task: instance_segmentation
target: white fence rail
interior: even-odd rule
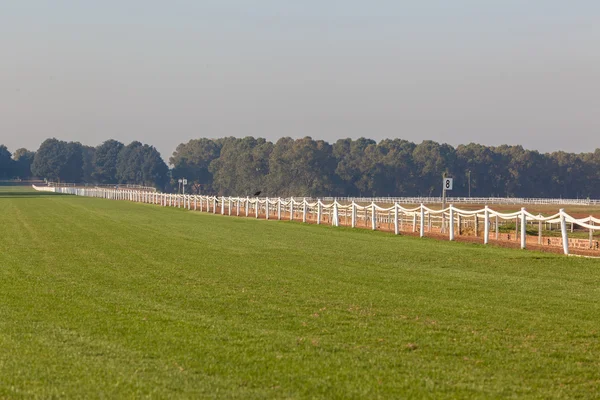
[[[454,204],[495,205],[579,205],[583,206],[596,205],[600,205],[600,200],[592,199],[567,199],[545,198],[523,198],[501,197],[447,197],[445,202]],[[391,203],[406,204],[438,204],[442,203],[442,197],[324,197],[320,199],[325,202],[330,202],[337,201],[343,203],[349,203],[354,202],[362,204],[366,203],[393,204]]]
[[[55,187],[33,187],[37,190],[115,200],[125,200],[159,205],[165,207],[176,207],[223,214],[252,216],[258,218],[262,216],[266,219],[282,219],[287,216],[289,220],[313,221],[318,224],[327,223],[339,227],[343,218],[351,228],[357,227],[359,220],[374,231],[383,223],[392,226],[395,234],[399,234],[403,224],[412,223],[412,231],[424,237],[426,232],[432,232],[432,224],[439,224],[441,233],[447,234],[450,241],[455,241],[456,229],[460,230],[463,225],[460,221],[473,218],[476,233],[482,220],[484,229],[483,244],[489,244],[491,226],[495,228],[495,238],[498,239],[500,222],[504,220],[514,220],[516,228],[520,225],[520,246],[525,250],[527,243],[527,226],[537,222],[541,241],[542,224],[555,224],[560,226],[563,250],[565,254],[569,254],[568,223],[588,230],[590,247],[592,247],[593,233],[600,230],[600,219],[591,216],[577,219],[566,213],[563,209],[551,216],[533,215],[524,208],[517,212],[507,213],[496,212],[487,206],[479,210],[463,210],[451,205],[441,210],[432,209],[423,204],[413,208],[405,208],[397,201],[381,197],[381,203],[391,206],[383,207],[374,202],[364,205],[365,199],[361,199],[362,205],[353,200],[334,199],[327,203],[328,199],[262,198],[167,194],[135,190],[91,188]]]

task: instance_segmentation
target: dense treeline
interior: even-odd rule
[[[55,181],[113,184],[126,183],[153,186],[163,190],[177,189],[178,178],[187,178],[190,183],[187,192],[216,194],[249,195],[260,190],[266,196],[440,196],[441,178],[444,173],[455,178],[453,196],[491,196],[600,198],[600,151],[578,154],[558,152],[544,154],[517,146],[488,147],[476,144],[454,146],[427,141],[417,144],[401,139],[375,141],[363,138],[357,140],[341,139],[332,144],[307,137],[299,139],[284,137],[274,143],[261,138],[241,138],[227,137],[218,139],[200,138],[179,145],[170,160],[171,171],[154,147],[135,141],[127,145],[114,140],[108,140],[96,147],[85,146],[80,143],[46,139],[36,153],[21,148],[12,155],[5,146],[0,145],[0,179],[39,177]]]
[[[33,161],[34,153],[24,148],[17,149],[14,154],[11,154],[5,145],[0,145],[0,180],[14,179],[15,178],[27,179],[32,176],[30,167]]]
[[[507,146],[489,147],[476,144],[454,146],[427,141],[417,144],[401,139],[385,140],[378,142],[363,138],[357,140],[341,139],[332,144],[307,137],[300,139],[282,138],[274,143],[262,139],[229,137],[214,140],[198,139],[179,145],[170,160],[173,178],[185,177],[189,180],[200,184],[198,188],[207,193],[246,195],[260,189],[267,196],[439,196],[441,192],[441,179],[444,172],[455,178],[454,196],[479,196],[559,197],[600,198],[600,148],[592,153],[575,154],[562,152],[543,154],[536,151],[525,150],[522,146]]]
[[[35,153],[22,149],[17,150],[13,156],[4,145],[0,145],[0,179],[29,178],[33,176],[57,182],[67,182],[97,184],[135,184],[156,187],[162,189],[166,188],[169,181],[169,170],[159,153],[154,147],[135,141],[126,146],[116,140],[109,140],[96,147],[85,146],[77,142],[66,142],[52,138],[44,141]]]

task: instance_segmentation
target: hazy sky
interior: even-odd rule
[[[591,151],[600,145],[600,0],[441,0],[437,1],[293,0],[0,0],[0,141],[13,151],[20,146],[35,150],[44,138],[53,137],[95,145],[111,137],[127,143],[136,139],[156,146],[167,160],[177,145],[192,138],[254,135],[274,140],[282,136],[310,136],[332,142],[343,137],[404,138],[418,143],[427,139],[453,144],[476,142],[488,145],[517,144],[543,151]]]

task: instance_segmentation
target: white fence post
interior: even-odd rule
[[[398,203],[394,203],[394,231],[395,235],[397,235],[399,234],[398,217],[398,207],[399,207]]]
[[[317,224],[320,224],[321,222],[321,217],[322,213],[321,202],[319,198],[317,201]]]
[[[277,219],[280,220],[281,220],[281,198],[278,198],[277,203]]]
[[[593,248],[593,229],[590,228],[589,231],[589,247],[590,249]],[[593,216],[590,215],[589,220],[589,224],[592,226],[594,226]]]
[[[484,244],[488,245],[489,241],[489,230],[490,226],[489,215],[489,210],[487,205],[485,206],[484,215],[484,221],[485,225],[484,230]]]
[[[425,220],[425,209],[423,204],[421,204],[420,215],[420,236],[421,238],[424,237],[424,232],[425,230],[424,226]]]
[[[304,198],[302,203],[303,207],[302,212],[302,222],[305,223],[306,223],[307,215],[307,203],[306,198]]]
[[[525,249],[526,247],[526,217],[525,208],[522,208],[521,211],[521,249]]]
[[[374,202],[372,202],[372,206],[371,207],[372,211],[371,220],[372,226],[372,230],[376,230],[376,206]]]
[[[351,227],[354,228],[356,227],[356,213],[357,211],[356,204],[353,200],[351,206]]]
[[[565,213],[564,214],[564,209],[560,209],[559,211],[560,215],[561,233],[563,244],[563,250],[565,255],[568,255],[569,253],[568,233],[567,229]]]
[[[332,225],[337,227],[338,225],[339,227],[338,218],[338,205],[337,201],[334,201],[333,208],[333,214]]]
[[[269,213],[270,209],[269,204],[269,199],[270,198],[266,197],[265,204],[265,211],[266,215],[265,219],[269,220]]]
[[[453,205],[450,205],[449,210],[449,239],[450,241],[454,241],[454,210]]]

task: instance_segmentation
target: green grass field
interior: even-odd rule
[[[20,188],[2,188],[0,194],[0,398],[139,398],[523,398],[597,398],[600,392],[600,261],[523,251],[396,236],[387,233],[220,216],[125,202],[34,193]]]

